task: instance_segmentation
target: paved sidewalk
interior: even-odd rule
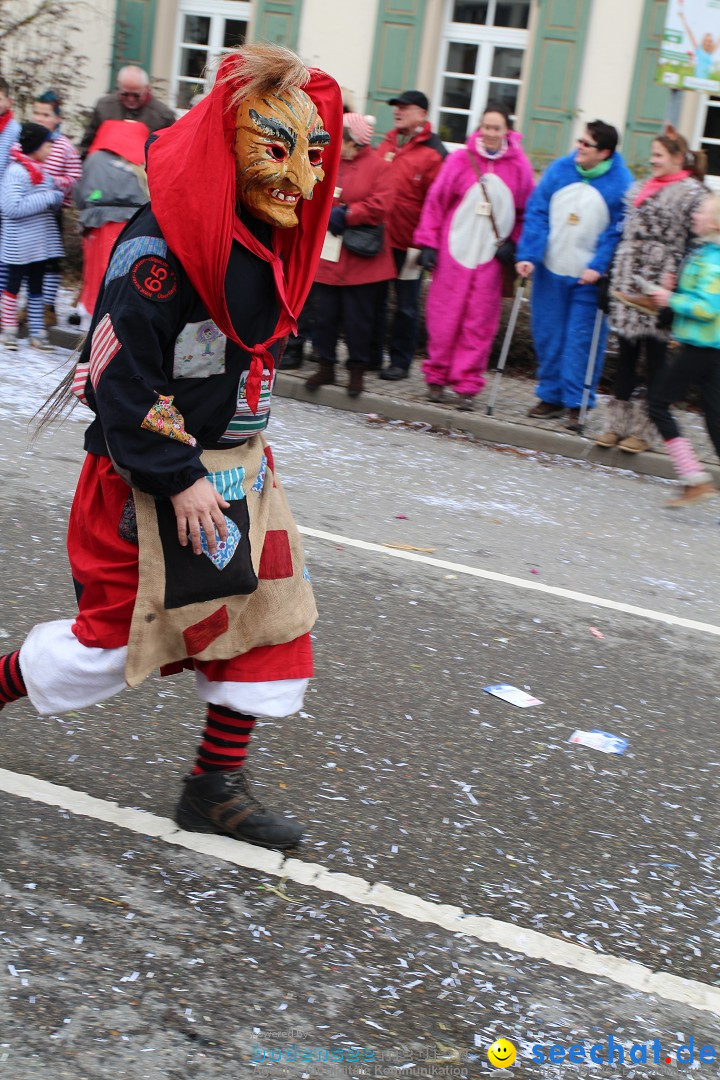
[[[666,478],[676,477],[658,437],[658,451],[641,454],[629,454],[616,449],[607,450],[595,447],[594,438],[602,429],[605,397],[599,396],[597,408],[588,414],[584,437],[565,431],[563,418],[545,421],[527,418],[528,409],[536,402],[534,381],[523,375],[513,374],[511,357],[508,368],[502,378],[496,398],[492,417],[487,416],[487,404],[495,376],[495,370],[489,371],[487,385],[477,400],[475,410],[469,413],[457,410],[455,395],[448,390],[446,403],[429,404],[419,358],[414,362],[408,379],[397,382],[383,381],[373,372],[365,374],[366,391],[357,398],[349,398],[345,388],[348,373],[338,364],[338,385],[323,387],[312,393],[305,390],[304,381],[315,369],[315,364],[306,358],[301,369],[278,373],[276,389],[278,395],[324,406],[410,422],[422,422],[437,428],[466,432],[482,440],[544,452]],[[680,413],[680,422],[684,432],[691,440],[700,458],[720,485],[720,468],[700,413],[682,409]],[[78,340],[78,333],[68,328],[55,327],[50,332],[52,343],[72,349]]]
[[[534,381],[524,376],[514,375],[507,369],[500,382],[492,417],[487,417],[487,404],[495,376],[495,371],[489,371],[487,385],[477,400],[475,410],[469,413],[457,410],[455,394],[447,390],[447,402],[440,404],[429,403],[419,361],[414,362],[407,380],[390,382],[379,379],[376,373],[367,373],[365,378],[366,392],[354,399],[349,397],[345,388],[347,377],[345,370],[339,366],[337,372],[338,385],[323,387],[311,393],[304,388],[304,380],[316,369],[313,361],[305,360],[301,369],[279,373],[275,390],[279,395],[341,409],[408,421],[421,421],[436,427],[471,433],[482,440],[521,447],[672,479],[676,476],[664,451],[631,454],[615,449],[608,450],[595,447],[594,437],[602,431],[605,397],[599,396],[597,408],[588,414],[583,437],[565,431],[563,418],[545,421],[528,418],[527,412],[536,401]],[[694,411],[680,410],[680,424],[702,460],[720,484],[720,467],[707,434],[702,416]]]

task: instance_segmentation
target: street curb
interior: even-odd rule
[[[275,392],[278,396],[361,414],[373,414],[390,419],[428,423],[437,428],[468,433],[484,441],[523,448],[541,453],[557,455],[571,459],[666,479],[677,479],[668,457],[660,453],[629,454],[614,448],[604,449],[596,446],[592,440],[575,435],[498,419],[477,413],[452,412],[430,403],[400,400],[365,392],[356,398],[350,398],[342,386],[324,386],[309,392],[302,381],[279,372],[276,381]],[[720,486],[720,467],[704,462],[703,467],[712,475],[715,482]]]
[[[592,440],[575,435],[489,417],[480,412],[463,413],[426,402],[410,401],[364,392],[357,398],[349,397],[344,387],[331,385],[308,391],[303,380],[278,371],[274,392],[280,397],[360,414],[374,414],[389,419],[427,423],[437,428],[468,433],[483,441],[525,449],[665,479],[677,479],[668,456],[658,453],[627,454],[615,448],[605,449],[597,447]],[[49,331],[50,340],[54,345],[73,350],[86,335],[54,326]],[[715,483],[720,487],[720,466],[705,462],[703,466],[712,476]]]
[[[85,333],[75,330],[67,330],[57,326],[49,327],[48,334],[49,340],[53,345],[71,350],[75,349],[85,337]]]

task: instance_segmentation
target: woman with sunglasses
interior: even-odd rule
[[[531,417],[545,419],[560,416],[567,410],[566,429],[577,430],[597,311],[599,279],[608,271],[619,238],[624,210],[624,196],[633,179],[617,149],[618,133],[613,126],[597,119],[588,124],[578,141],[576,151],[550,164],[529,201],[517,254],[516,271],[524,278],[533,275],[531,327],[538,364],[537,404],[528,412]],[[598,341],[594,373],[588,404],[593,407],[596,387],[601,371],[607,328],[603,327]]]

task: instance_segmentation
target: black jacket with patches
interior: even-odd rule
[[[207,473],[200,461],[201,450],[223,448],[223,436],[236,410],[240,379],[249,367],[250,355],[224,337],[224,361],[217,362],[218,373],[188,378],[187,365],[175,356],[177,339],[185,326],[211,319],[179,261],[167,250],[155,260],[166,276],[158,293],[151,292],[143,283],[153,267],[153,255],[143,256],[143,246],[163,246],[162,234],[150,206],[145,207],[129,222],[117,241],[78,365],[89,364],[91,373],[107,360],[107,355],[119,346],[102,370],[95,389],[87,377],[84,394],[96,417],[85,434],[85,449],[90,453],[112,457],[116,470],[134,486],[155,496],[176,495]],[[279,313],[271,267],[234,240],[225,285],[228,309],[239,338],[249,346],[266,340],[274,330]],[[181,439],[141,426],[162,398],[172,397]],[[272,228],[249,216],[242,218],[257,238],[269,247]],[[125,272],[113,277],[113,259],[124,251],[139,252]],[[112,325],[101,327],[93,350],[94,331],[107,315]],[[183,430],[197,441],[195,446],[182,439]],[[103,337],[108,344],[104,351],[97,346]],[[135,241],[134,247],[122,249],[122,245]],[[140,273],[133,271],[141,257]]]

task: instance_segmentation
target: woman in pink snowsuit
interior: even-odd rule
[[[495,257],[501,242],[518,239],[524,208],[535,183],[532,167],[520,146],[522,136],[509,129],[509,115],[502,104],[487,104],[479,129],[470,136],[465,147],[449,155],[429,190],[413,241],[421,250],[420,262],[433,273],[426,306],[428,357],[422,367],[431,401],[442,401],[445,386],[450,386],[460,397],[459,408],[472,409],[475,397],[485,384],[483,376],[500,319],[502,294],[502,264]]]

